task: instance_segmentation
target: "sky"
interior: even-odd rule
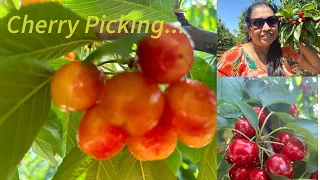
[[[232,34],[234,29],[238,29],[238,23],[239,19],[238,17],[240,16],[242,9],[244,9],[250,6],[251,5],[251,1],[249,0],[218,0],[217,3],[217,11],[218,17],[222,19],[222,20],[228,29],[229,27],[229,29]],[[280,0],[275,0],[274,3],[276,4],[280,4]]]

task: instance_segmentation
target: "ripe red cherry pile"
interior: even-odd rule
[[[288,133],[283,131],[279,133],[269,141],[264,140],[257,131],[257,129],[253,127],[247,119],[243,118],[235,121],[235,127],[233,131],[234,137],[229,146],[225,154],[225,160],[232,165],[229,171],[229,177],[233,180],[271,180],[267,173],[267,172],[275,175],[285,176],[292,179],[293,171],[293,162],[300,161],[304,159],[307,153],[307,147],[303,140]],[[264,109],[259,118],[259,126],[261,127],[267,119],[266,119],[269,113],[268,110]],[[291,115],[295,116],[299,113],[295,105],[290,105]],[[261,106],[254,106],[253,108],[258,116],[262,108]],[[271,150],[267,148],[268,143],[273,148]],[[264,154],[263,158],[260,154]]]
[[[146,161],[165,159],[175,150],[178,140],[190,147],[199,148],[205,146],[213,139],[216,123],[216,95],[205,85],[195,80],[183,78],[190,70],[194,61],[193,45],[186,33],[179,33],[179,29],[169,24],[165,24],[161,35],[157,40],[149,36],[144,38],[138,43],[137,54],[141,72],[120,72],[104,82],[102,74],[93,63],[83,63],[79,61],[72,62],[59,69],[55,74],[51,83],[51,97],[56,106],[65,111],[86,111],[79,124],[77,137],[79,149],[96,159],[101,160],[107,159],[116,155],[127,145],[130,152],[139,160]],[[167,88],[163,90],[159,89],[159,84],[168,84]],[[167,34],[165,30],[170,30]]]

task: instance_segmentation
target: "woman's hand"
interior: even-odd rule
[[[298,65],[300,69],[301,68],[317,74],[320,74],[320,52],[308,44],[304,42],[300,42],[298,45],[299,50],[300,49],[304,56],[303,56]]]

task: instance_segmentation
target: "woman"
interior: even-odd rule
[[[248,8],[245,19],[246,20],[248,36],[248,43],[236,46],[225,52],[217,62],[218,76],[252,76],[256,77],[267,76],[294,76],[293,69],[297,67],[315,73],[320,74],[320,52],[304,42],[300,42],[298,45],[299,50],[295,51],[292,50],[288,47],[281,48],[278,38],[278,21],[275,16],[276,12],[276,7],[267,3],[255,3]]]

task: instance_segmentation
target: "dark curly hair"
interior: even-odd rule
[[[276,38],[276,40],[272,43],[267,55],[267,65],[268,75],[271,76],[284,76],[284,71],[281,66],[280,61],[280,60],[282,53],[282,49],[278,38]],[[276,5],[263,2],[257,2],[253,4],[247,9],[247,10],[245,14],[245,21],[248,27],[250,26],[251,14],[253,9],[258,6],[266,6],[268,7],[276,14],[278,10]],[[247,41],[250,42],[251,42],[251,38],[250,40],[249,35],[247,32]]]

